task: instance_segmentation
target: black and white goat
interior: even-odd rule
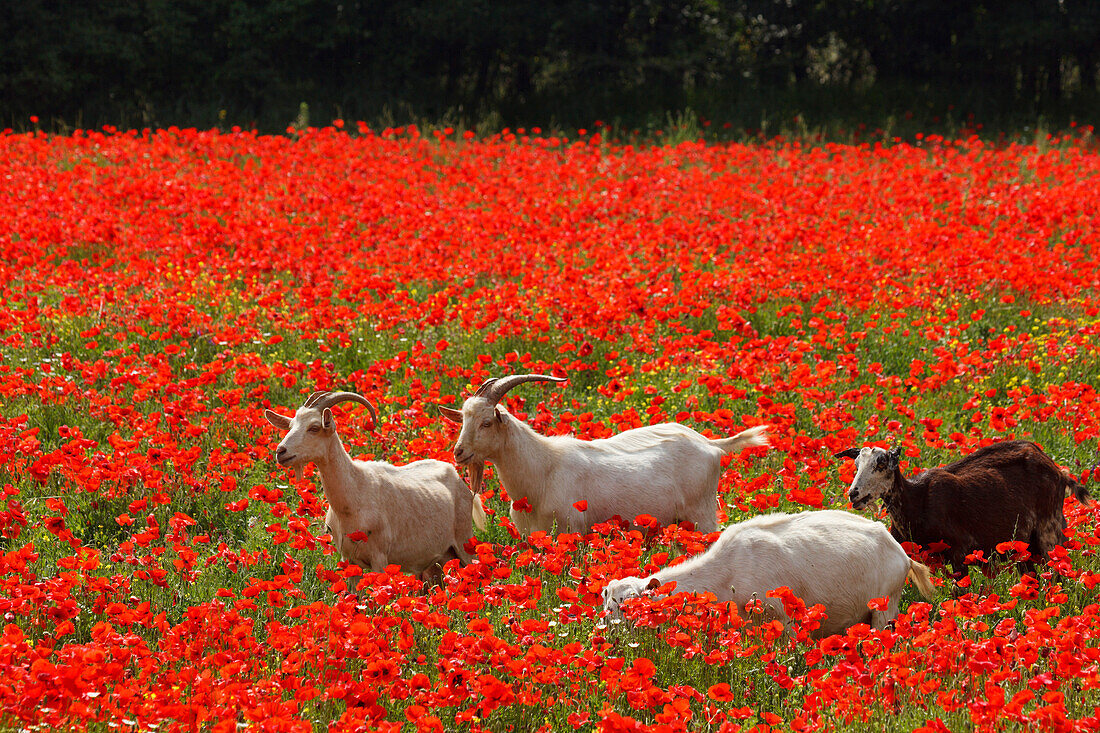
[[[955,463],[925,471],[908,480],[900,471],[901,448],[890,451],[877,447],[852,448],[834,455],[855,460],[856,472],[848,493],[852,506],[859,509],[880,497],[892,519],[892,535],[900,541],[910,541],[928,548],[938,542],[949,546],[944,552],[954,571],[959,574],[967,556],[980,549],[989,559],[999,543],[1015,541],[1027,543],[1032,560],[1026,567],[1033,568],[1033,561],[1045,561],[1051,549],[1066,540],[1063,504],[1068,488],[1082,505],[1089,502],[1089,492],[1031,441],[1003,441],[979,449]]]

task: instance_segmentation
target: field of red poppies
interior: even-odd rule
[[[723,524],[776,509],[845,508],[852,467],[831,454],[856,444],[904,445],[906,471],[942,464],[995,439],[1029,437],[1091,488],[1100,426],[1100,159],[1090,129],[1024,146],[927,137],[914,143],[839,145],[806,142],[619,144],[587,130],[564,138],[520,129],[485,138],[337,125],[286,136],[187,131],[0,134],[0,487],[0,728],[15,730],[573,730],[1100,730],[1100,623],[1097,507],[1065,502],[1071,540],[1035,578],[977,561],[958,588],[940,572],[932,604],[908,589],[894,630],[859,627],[819,642],[740,619],[735,608],[681,596],[636,604],[629,624],[600,619],[600,591],[610,578],[652,571],[707,544],[707,537],[673,526],[650,536],[610,523],[591,535],[517,537],[490,469],[484,498],[492,516],[466,568],[451,564],[437,587],[394,571],[365,574],[340,562],[324,532],[324,498],[310,470],[300,482],[272,460],[280,435],[262,419],[265,406],[290,413],[315,389],[357,390],[380,408],[380,426],[350,403],[335,409],[348,451],[400,463],[427,456],[448,461],[457,430],[437,415],[488,376],[537,371],[569,377],[564,385],[527,384],[506,398],[539,432],[595,438],[654,422],[675,420],[716,436],[768,422],[774,443],[730,459],[720,486]]]

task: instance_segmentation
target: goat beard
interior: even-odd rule
[[[472,492],[475,496],[479,495],[484,471],[484,463],[480,462],[473,462],[469,464],[470,486]]]
[[[299,482],[303,480],[303,476],[304,472],[303,467],[299,465],[294,467],[293,470],[295,478]]]

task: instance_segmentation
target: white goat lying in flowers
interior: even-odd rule
[[[910,559],[883,524],[844,511],[824,510],[790,514],[778,513],[759,516],[726,528],[712,546],[702,554],[643,578],[631,577],[613,580],[603,589],[604,609],[617,618],[623,601],[675,581],[675,592],[713,593],[719,602],[735,601],[743,613],[748,602],[757,597],[780,622],[789,622],[780,599],[766,597],[767,592],[786,585],[808,606],[822,603],[828,616],[814,635],[820,637],[842,632],[856,623],[868,623],[880,630],[898,615],[900,595],[908,577],[912,579],[923,596],[930,599],[934,591],[927,566]],[[882,597],[889,598],[885,610],[869,610],[869,601]]]

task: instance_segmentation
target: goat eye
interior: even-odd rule
[[[480,427],[483,428],[487,428],[491,426],[492,424],[492,420],[486,420],[481,423]]]
[[[320,426],[316,425],[314,425],[309,428],[308,427],[308,432],[312,433],[316,433],[320,431]]]

